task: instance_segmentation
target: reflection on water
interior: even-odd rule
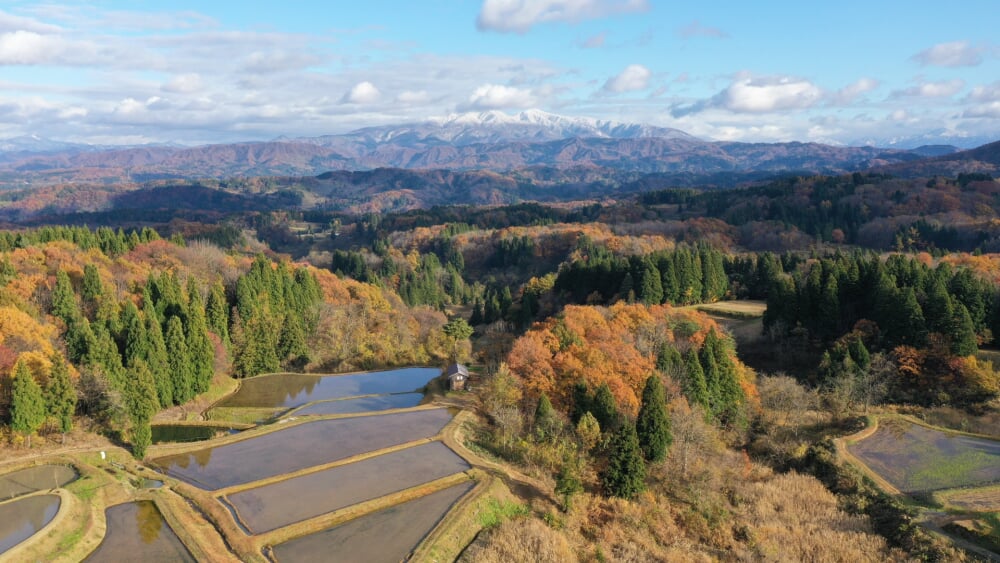
[[[367,395],[414,392],[422,388],[431,380],[440,375],[440,370],[435,368],[403,368],[391,370],[332,376],[319,376],[299,374],[281,374],[260,376],[244,380],[238,392],[220,403],[219,407],[243,407],[290,408],[303,405],[309,402]]]
[[[57,513],[62,500],[56,495],[41,495],[13,501],[0,506],[0,555],[32,536],[50,522]]]
[[[329,554],[336,554],[336,561],[400,561],[405,559],[437,524],[454,504],[473,487],[473,482],[454,486],[431,494],[351,521],[336,527],[289,541],[273,548],[274,557],[281,563],[327,561],[334,560]]]
[[[295,412],[295,415],[315,415],[348,414],[414,407],[420,404],[423,399],[422,393],[402,393],[390,395],[380,395],[350,399],[343,399],[319,402],[308,405]]]
[[[136,501],[112,506],[105,511],[107,522],[107,532],[101,544],[85,561],[92,562],[108,562],[139,561],[143,563],[152,562],[173,562],[177,561],[194,563],[194,559],[172,529],[167,525],[153,501]]]
[[[327,463],[359,454],[434,436],[451,420],[452,416],[444,409],[431,409],[421,411],[316,421],[306,423],[231,443],[181,454],[176,454],[152,460],[150,465],[201,488],[211,490],[255,481],[269,477]]]
[[[208,440],[217,434],[231,429],[217,426],[201,425],[162,424],[151,425],[152,435],[152,443],[179,442],[190,442]]]
[[[75,480],[78,476],[73,468],[63,465],[41,465],[20,470],[0,476],[0,500],[3,500],[42,490],[57,488]]]

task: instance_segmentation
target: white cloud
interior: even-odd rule
[[[40,33],[56,33],[61,31],[61,27],[41,22],[35,19],[19,16],[0,10],[0,32],[17,31],[26,31]]]
[[[914,86],[900,90],[894,90],[889,96],[894,99],[910,97],[929,98],[940,98],[949,97],[957,93],[965,86],[965,82],[960,79],[953,79],[953,80],[933,82],[921,82]]]
[[[982,54],[985,49],[981,46],[972,46],[967,40],[937,44],[911,57],[922,66],[961,67],[981,65],[983,59]]]
[[[1000,101],[995,101],[990,103],[984,104],[968,109],[963,112],[962,116],[968,118],[987,118],[1000,119]]]
[[[880,84],[878,80],[872,78],[864,77],[842,88],[835,93],[832,98],[832,103],[836,105],[848,105],[857,100],[860,96],[877,88]]]
[[[513,108],[524,108],[536,105],[536,99],[530,90],[494,84],[484,84],[476,89],[465,104],[458,109],[469,110],[483,110]]]
[[[185,94],[194,93],[200,91],[203,87],[200,74],[195,73],[186,73],[175,76],[160,88],[165,92]]]
[[[17,31],[0,34],[0,65],[34,65],[50,62],[62,54],[65,49],[65,42],[60,38],[31,31],[18,30]]]
[[[360,104],[370,104],[376,102],[379,98],[381,94],[374,84],[368,81],[363,81],[355,85],[346,93],[342,99],[343,103]]]
[[[696,37],[701,37],[721,39],[729,37],[729,34],[718,28],[702,25],[697,19],[678,29],[676,33],[680,37],[684,39],[688,39]]]
[[[603,92],[614,93],[614,94],[644,90],[648,87],[651,74],[650,70],[642,65],[637,64],[633,64],[626,67],[622,72],[615,76],[608,79],[602,88]]]
[[[688,106],[674,107],[672,112],[675,117],[681,117],[714,108],[720,108],[736,113],[756,114],[810,108],[823,98],[823,91],[818,87],[807,80],[784,76],[766,77],[754,77],[744,73],[738,76],[732,84],[708,100],[703,100]]]
[[[397,102],[410,105],[424,103],[430,100],[430,96],[426,90],[413,91],[411,90],[407,90],[400,93],[396,98]]]
[[[983,102],[1000,101],[1000,81],[987,85],[980,85],[973,88],[965,99],[966,101]]]
[[[484,0],[477,17],[476,24],[478,29],[507,33],[512,32],[523,34],[535,25],[551,22],[564,22],[575,23],[582,20],[600,18],[614,14],[647,11],[650,6],[648,0]]]

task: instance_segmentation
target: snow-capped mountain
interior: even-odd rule
[[[851,142],[851,146],[866,146],[907,150],[929,145],[950,145],[959,149],[972,149],[996,141],[1000,136],[968,136],[952,131],[940,129],[917,135],[859,139]]]
[[[578,138],[628,139],[645,138],[679,139],[697,141],[695,137],[676,129],[590,118],[562,116],[538,110],[527,110],[513,115],[494,110],[490,111],[462,113],[430,118],[423,122],[363,128],[346,134],[295,140],[329,146],[355,142],[370,146],[386,144],[417,147],[440,145],[463,146],[483,143],[490,144],[506,142],[544,142],[563,139]]]

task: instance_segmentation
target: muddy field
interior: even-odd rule
[[[143,563],[164,562],[196,562],[193,557],[164,519],[153,501],[136,501],[112,506],[105,511],[107,522],[107,533],[99,546],[85,561],[89,563],[134,561]]]
[[[77,474],[71,467],[64,465],[41,465],[16,471],[0,476],[0,500],[3,500],[46,489],[51,489],[61,487],[77,479]]]
[[[273,548],[275,559],[281,563],[328,561],[333,560],[332,554],[336,554],[336,561],[400,561],[405,559],[437,524],[457,501],[472,489],[474,482],[452,487],[360,518],[339,526],[278,545]]]
[[[445,408],[395,414],[314,421],[229,444],[151,460],[150,465],[172,476],[204,489],[213,490],[247,483],[351,457],[360,454],[434,436],[453,418]]]
[[[261,533],[355,504],[383,496],[467,470],[471,467],[450,449],[440,442],[434,442],[306,475],[228,496],[228,501],[237,511],[244,524],[254,533]]]
[[[318,402],[310,404],[295,412],[294,415],[319,415],[348,414],[414,407],[420,404],[424,397],[422,393],[399,393],[401,394],[383,395]]]
[[[32,536],[50,522],[56,515],[61,504],[61,498],[56,495],[39,495],[13,501],[0,505],[0,555]]]
[[[969,486],[1000,481],[1000,442],[936,430],[901,420],[888,419],[880,421],[879,429],[872,435],[849,446],[849,451],[901,491],[908,493]]]
[[[438,368],[404,368],[392,370],[360,373],[343,375],[321,376],[298,374],[276,374],[245,379],[237,393],[219,403],[218,407],[250,407],[289,408],[304,405],[310,402],[366,395],[413,392],[423,388],[428,382],[441,374]]]

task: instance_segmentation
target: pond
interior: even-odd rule
[[[61,502],[60,496],[55,495],[38,495],[12,501],[0,505],[0,554],[4,553],[35,534],[51,521],[57,515]]]
[[[77,479],[77,473],[73,468],[65,465],[56,465],[42,465],[23,469],[4,475],[0,475],[0,501],[37,491],[61,487]]]
[[[441,369],[415,367],[340,375],[323,376],[299,374],[274,374],[245,379],[236,393],[220,402],[218,407],[248,407],[293,408],[310,402],[368,395],[412,392],[422,389],[429,381],[441,375]]]
[[[248,529],[255,533],[261,533],[337,510],[358,503],[377,498],[467,470],[471,467],[442,442],[432,442],[379,456],[229,495],[227,499]]]
[[[140,561],[144,563],[161,562],[195,562],[194,558],[164,519],[153,501],[136,501],[112,506],[105,511],[107,523],[107,532],[101,544],[85,561],[94,563],[103,562]]]
[[[275,559],[282,563],[325,561],[377,561],[396,562],[404,560],[435,527],[455,503],[473,488],[474,482],[458,485],[367,515],[330,529],[305,536],[272,547]]]
[[[150,465],[172,476],[204,489],[213,490],[247,483],[351,457],[360,454],[406,443],[438,434],[453,417],[446,409],[429,409],[420,411],[315,421],[241,440],[230,444],[200,449],[192,452],[167,456],[152,460]]]
[[[1000,480],[1000,441],[996,441],[951,433],[896,419],[883,419],[875,433],[864,439],[849,445],[848,450],[902,492],[918,492],[990,483]]]
[[[423,399],[423,393],[400,393],[399,394],[379,395],[349,399],[334,400],[318,402],[307,405],[296,411],[294,415],[319,415],[348,414],[414,407],[420,404]]]
[[[225,426],[209,425],[181,424],[156,424],[151,426],[152,434],[152,443],[187,442],[203,441],[214,437],[220,434],[232,433],[234,430]]]

